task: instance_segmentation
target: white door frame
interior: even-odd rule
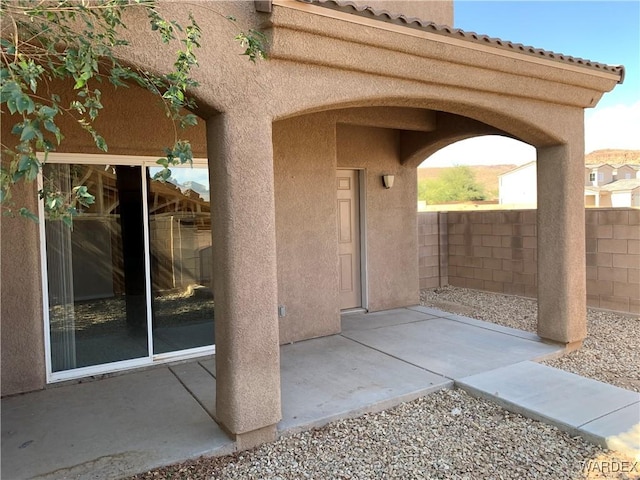
[[[40,246],[41,276],[42,286],[45,359],[46,373],[46,384],[127,370],[134,368],[188,359],[215,354],[215,345],[199,347],[185,350],[158,354],[153,354],[153,334],[151,326],[152,297],[151,293],[149,227],[148,222],[148,202],[143,201],[145,256],[145,265],[147,304],[147,318],[148,356],[56,372],[52,372],[49,313],[48,282],[46,240],[44,225],[44,210],[43,201],[38,201]],[[149,167],[157,167],[157,157],[149,157],[125,155],[103,155],[68,153],[49,153],[48,161],[52,163],[126,165],[139,166],[145,169]],[[208,159],[193,159],[193,166],[208,166]],[[146,182],[142,181],[143,197],[147,199],[146,190]],[[38,188],[42,188],[42,171],[38,177]]]

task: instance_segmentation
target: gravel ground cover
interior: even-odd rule
[[[496,479],[640,479],[639,461],[590,444],[580,438],[573,438],[553,427],[509,412],[487,401],[474,398],[460,390],[443,390],[382,412],[334,422],[324,427],[281,438],[277,441],[249,451],[223,457],[203,458],[151,471],[131,478],[138,480],[173,479],[403,479],[464,479],[473,480]],[[582,350],[547,364],[638,391],[638,355],[631,347],[638,344],[639,318],[589,310],[590,334]],[[422,304],[516,328],[535,331],[536,302],[532,300],[449,287],[421,293]]]
[[[555,428],[506,411],[486,401],[474,398],[460,390],[443,390],[422,398],[376,414],[366,414],[362,417],[334,422],[324,427],[285,437],[252,450],[225,457],[203,458],[138,475],[136,480],[169,479],[379,479],[536,479],[637,478],[634,472],[617,473],[613,476],[602,476],[599,467],[604,462],[621,462],[629,460],[590,444],[579,438],[573,438]]]

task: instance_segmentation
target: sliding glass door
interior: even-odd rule
[[[44,220],[44,235],[46,268],[49,366],[52,378],[66,378],[150,363],[155,360],[212,351],[214,304],[212,284],[211,227],[207,167],[177,169],[168,183],[152,180],[155,168],[144,165],[117,165],[111,157],[109,163],[46,163],[42,180],[53,184],[68,194],[76,185],[86,185],[95,198],[95,203],[75,216],[72,230],[59,221]]]
[[[174,169],[172,178],[166,182],[152,181],[148,204],[153,306],[153,354],[161,354],[211,345],[214,340],[214,307],[212,277],[212,251],[211,222],[208,183],[208,172],[206,168],[195,167]],[[152,178],[158,168],[149,168]]]

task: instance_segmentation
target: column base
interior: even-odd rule
[[[241,451],[248,450],[266,443],[274,442],[277,438],[277,427],[275,424],[251,431],[242,433],[235,434],[228,431],[223,425],[219,424],[219,425],[235,443],[235,451]]]
[[[574,351],[582,347],[583,341],[581,340],[568,343],[560,342],[553,340],[547,338],[541,337],[544,343],[564,346],[564,349],[558,352],[546,356],[541,360],[554,360]]]

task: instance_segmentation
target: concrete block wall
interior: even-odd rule
[[[536,236],[536,210],[523,210],[517,211],[448,212],[448,223],[449,284],[456,286],[524,296],[536,296],[536,265],[537,259]]]
[[[447,272],[443,271],[442,267],[446,268],[446,248],[442,255],[445,260],[444,265],[441,266],[441,253],[440,249],[441,241],[441,236],[446,247],[446,213],[430,212],[423,212],[418,214],[417,229],[418,227],[418,244],[419,256],[418,260],[419,276],[419,283],[420,289],[437,288],[447,283]],[[441,224],[443,224],[445,231],[441,232]]]
[[[586,213],[586,262],[587,284],[587,305],[605,309],[635,313],[640,313],[640,209],[588,209]]]
[[[536,298],[537,292],[537,246],[535,209],[512,211],[489,211],[434,213],[418,212],[420,288],[431,288],[448,284],[455,286]],[[587,302],[589,306],[623,312],[640,313],[640,209],[586,209],[586,242]],[[448,275],[435,278],[437,265]],[[433,243],[437,237],[439,242],[437,246]]]

